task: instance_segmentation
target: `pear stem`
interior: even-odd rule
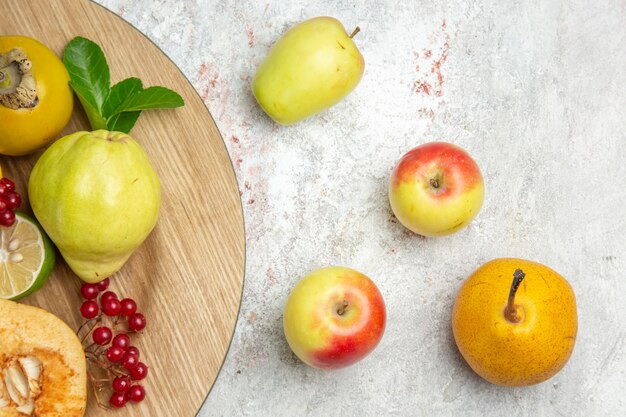
[[[349,303],[345,300],[344,300],[341,306],[338,308],[337,313],[338,315],[342,316],[346,311],[349,305]]]
[[[514,299],[517,291],[521,283],[525,276],[525,273],[519,268],[514,271],[514,277],[510,289],[507,305],[504,312],[506,319],[513,323],[517,323],[522,319],[517,313],[514,303]]]
[[[356,34],[360,32],[360,28],[358,25],[354,30],[349,36],[350,39],[352,39]]]

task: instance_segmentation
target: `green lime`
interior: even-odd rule
[[[0,298],[12,300],[18,300],[40,289],[47,280],[54,266],[56,257],[54,247],[50,240],[36,220],[22,213],[16,212],[16,221],[11,227],[0,227]]]

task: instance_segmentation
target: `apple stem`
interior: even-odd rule
[[[349,305],[349,304],[345,299],[339,309],[338,307],[337,314],[341,316],[342,315],[345,313]]]
[[[514,303],[514,299],[517,291],[521,283],[525,276],[525,273],[519,268],[514,271],[514,276],[509,293],[508,302],[504,312],[505,316],[510,322],[517,323],[521,320],[520,316],[517,313]]]
[[[352,39],[356,34],[360,32],[360,28],[358,25],[350,35],[349,38]]]
[[[429,182],[430,182],[430,185],[434,188],[439,188],[440,185],[438,179],[434,178],[431,178]]]

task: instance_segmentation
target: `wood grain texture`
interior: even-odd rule
[[[145,382],[147,397],[144,402],[125,407],[123,416],[192,416],[196,414],[213,384],[228,348],[236,321],[243,284],[245,244],[241,204],[234,172],[224,144],[212,118],[194,89],[175,65],[150,41],[118,16],[87,0],[43,0],[19,1],[19,8],[14,1],[0,0],[0,35],[26,35],[40,40],[60,56],[66,43],[75,36],[85,36],[101,45],[110,65],[112,84],[130,76],[142,78],[145,86],[162,85],[176,90],[185,98],[186,106],[178,109],[144,112],[131,134],[145,149],[160,178],[162,190],[162,204],[159,222],[150,236],[112,280],[111,288],[123,296],[134,297],[148,320],[147,332],[133,339],[151,370]],[[22,301],[48,309],[76,329],[80,323],[80,280],[60,261],[49,281],[42,290]],[[25,157],[0,157],[5,175],[14,179],[24,199],[22,210],[29,212],[26,193],[29,173],[41,152]],[[89,129],[86,117],[76,99],[75,115],[63,134]],[[94,417],[111,414],[99,409],[91,396],[86,416]]]

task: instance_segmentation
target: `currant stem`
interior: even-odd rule
[[[97,405],[101,408],[105,410],[110,410],[110,408],[103,403],[102,402],[100,398],[99,393],[100,390],[98,389],[100,386],[96,379],[91,373],[92,372],[88,372],[87,375],[89,379],[92,384],[94,395],[96,399]]]
[[[350,34],[349,38],[352,39],[356,34],[360,32],[360,28],[361,27],[357,26],[356,27],[352,33]]]
[[[116,376],[127,376],[127,373],[117,369],[113,366],[109,365],[95,357],[88,355],[86,355],[87,360],[98,365],[99,367],[108,372]]]
[[[76,333],[78,336],[82,329],[92,321],[94,320],[99,321],[101,317],[101,314],[99,314],[99,315],[93,318],[86,321],[80,326],[76,332]]]
[[[89,330],[84,336],[81,340],[81,344],[83,344],[87,338],[93,331],[98,323],[101,321],[101,317],[99,315],[96,319],[95,317],[95,322],[93,323],[91,328]],[[93,318],[92,320],[94,320]]]
[[[518,323],[522,318],[517,314],[517,310],[514,304],[514,299],[517,291],[521,283],[525,276],[525,273],[519,268],[514,271],[514,277],[510,289],[507,305],[504,312],[506,319],[514,323]]]
[[[97,382],[99,384],[105,382],[110,382],[115,378],[107,378],[95,379],[95,378],[91,381]]]
[[[97,353],[93,351],[92,351],[89,349],[91,349],[95,346],[98,346],[94,343],[92,343],[84,349],[86,351],[90,350],[90,351],[91,352],[95,355],[97,355]]]
[[[122,319],[117,318],[113,321],[111,329],[118,334],[125,334],[127,335],[133,333],[135,332],[131,330],[126,326],[123,325],[127,322],[126,321]]]

